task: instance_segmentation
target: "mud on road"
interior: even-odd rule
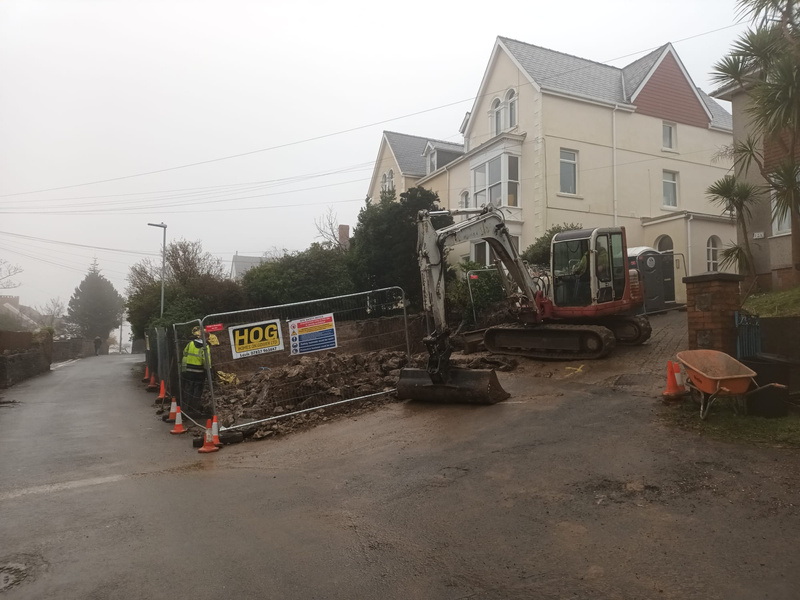
[[[800,576],[795,532],[800,531],[800,462],[796,451],[725,444],[663,426],[659,417],[666,359],[685,346],[685,314],[675,313],[655,318],[652,342],[642,348],[619,348],[609,360],[586,363],[549,363],[521,360],[516,370],[499,376],[512,398],[492,407],[390,403],[375,411],[347,416],[314,429],[260,444],[232,447],[219,454],[219,465],[303,476],[301,487],[282,490],[277,516],[292,519],[281,506],[292,506],[291,514],[354,537],[360,550],[347,559],[356,574],[391,598],[797,598]]]

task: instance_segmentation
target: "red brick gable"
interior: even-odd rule
[[[684,75],[682,70],[672,53],[668,52],[639,93],[633,100],[638,113],[688,125],[707,128],[709,124],[709,117],[691,84]]]

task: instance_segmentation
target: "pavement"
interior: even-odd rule
[[[653,393],[664,383],[657,361],[681,344],[680,315],[654,321],[654,338],[646,347],[619,349],[611,360],[587,364],[522,361],[517,372],[498,374],[512,398],[492,407],[393,403],[373,412],[348,416],[290,436],[227,447],[214,455],[199,456],[187,437],[170,436],[143,389],[138,357],[101,356],[83,359],[3,392],[0,401],[0,593],[9,598],[377,598],[385,599],[542,598],[796,598],[800,583],[800,561],[793,533],[800,530],[800,462],[797,451],[725,444],[664,427],[658,417],[660,406]]]

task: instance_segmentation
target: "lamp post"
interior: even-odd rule
[[[165,258],[166,254],[165,250],[166,242],[166,233],[167,225],[163,222],[158,224],[154,223],[148,223],[148,226],[158,227],[163,229],[162,256],[161,281],[161,299],[160,316],[163,317],[164,307],[164,287],[165,283],[164,279],[165,271]]]

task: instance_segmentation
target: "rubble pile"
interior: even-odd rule
[[[402,368],[409,364],[405,352],[380,351],[366,354],[338,354],[330,352],[323,356],[302,356],[286,366],[262,369],[245,380],[239,386],[218,384],[214,387],[219,421],[226,427],[242,424],[328,404],[338,401],[390,390],[395,387]],[[284,433],[328,419],[334,413],[351,413],[355,410],[364,410],[393,398],[387,395],[352,404],[348,403],[255,425],[245,431],[245,435],[259,438]]]

